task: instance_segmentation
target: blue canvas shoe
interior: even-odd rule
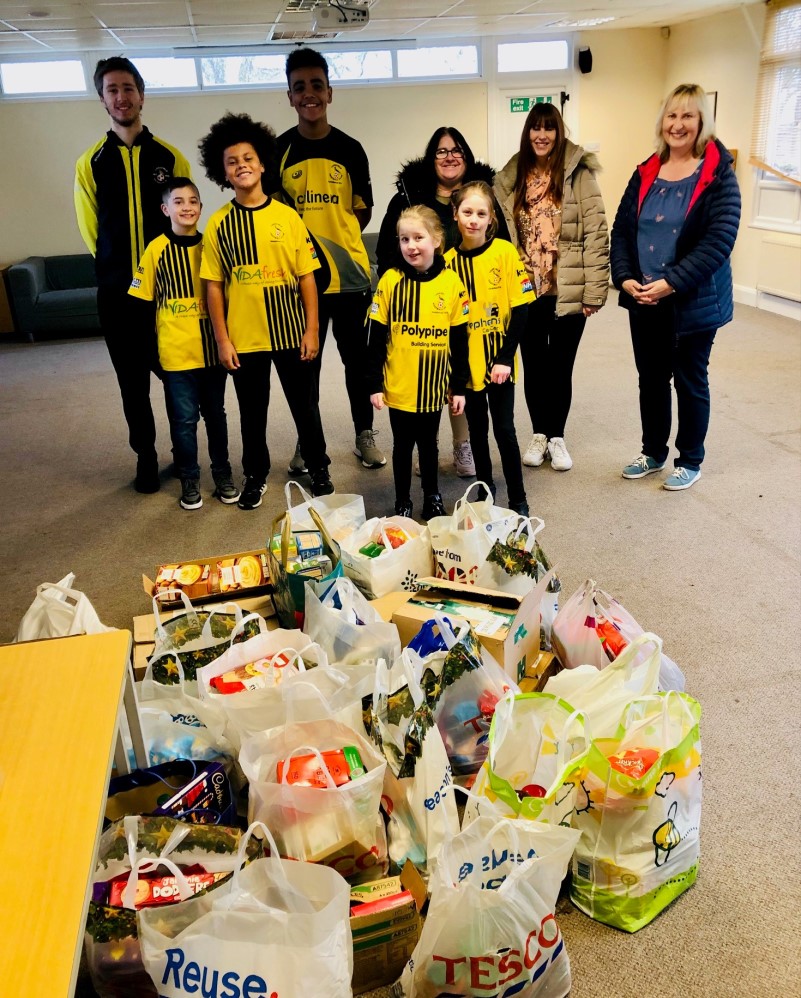
[[[690,488],[701,476],[701,469],[688,469],[683,467],[677,466],[671,475],[669,475],[663,484],[663,488],[669,491],[678,491]]]
[[[665,467],[665,462],[659,463],[647,455],[642,454],[623,469],[622,476],[626,479],[638,479],[659,471]]]

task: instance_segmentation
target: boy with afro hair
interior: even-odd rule
[[[275,367],[296,427],[301,451],[311,476],[312,493],[316,496],[333,493],[311,362],[319,350],[317,295],[314,274],[319,264],[307,230],[295,211],[266,194],[261,180],[275,169],[276,142],[273,130],[245,114],[225,114],[199,143],[202,164],[210,181],[234,191],[234,199],[212,215],[205,233],[200,275],[207,283],[207,303],[221,363],[232,375],[239,404],[245,480],[238,506],[249,511],[260,506],[270,468],[267,429],[271,368]]]

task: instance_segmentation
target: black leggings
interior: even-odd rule
[[[565,427],[572,400],[572,373],[575,359],[587,318],[581,313],[556,317],[556,296],[550,295],[537,300],[528,307],[527,327],[520,341],[520,347],[524,373],[524,393],[534,433],[543,433],[547,438],[564,437]]]
[[[466,391],[466,414],[470,432],[470,441],[474,459],[477,479],[492,487],[494,486],[492,465],[489,442],[489,419],[491,415],[493,431],[500,455],[503,472],[506,482],[509,503],[521,503],[526,501],[520,454],[514,423],[514,383],[507,381],[502,384],[490,384],[482,391]]]
[[[396,502],[404,502],[410,498],[412,471],[412,455],[415,444],[417,445],[420,465],[421,484],[424,497],[439,493],[438,478],[438,448],[437,437],[441,414],[441,410],[429,413],[409,412],[390,407],[388,411],[393,437],[393,452],[392,456],[396,498]]]

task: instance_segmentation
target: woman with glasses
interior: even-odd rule
[[[442,248],[444,253],[460,242],[461,238],[451,202],[451,194],[467,183],[482,180],[492,186],[494,171],[486,164],[477,160],[461,132],[452,126],[441,126],[432,135],[421,158],[412,159],[402,166],[396,181],[397,192],[390,201],[380,228],[376,251],[379,277],[392,266],[398,266],[401,260],[397,235],[397,222],[403,210],[414,205],[424,205],[432,209],[440,219],[446,236]],[[465,416],[451,416],[455,468],[459,477],[471,477],[476,474]],[[500,238],[509,239],[509,232],[500,210],[496,205],[499,228],[497,234]]]
[[[520,341],[526,403],[532,423],[533,438],[523,456],[523,464],[538,468],[549,455],[553,470],[568,471],[573,463],[563,437],[572,399],[572,370],[587,318],[597,312],[607,300],[609,275],[609,250],[607,224],[601,194],[594,173],[600,168],[596,156],[568,140],[560,111],[552,104],[536,104],[524,123],[519,150],[496,177],[494,189],[511,232],[511,240],[518,249],[538,298],[528,309],[527,328]]]

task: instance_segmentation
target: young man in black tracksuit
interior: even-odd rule
[[[74,191],[76,214],[81,233],[96,262],[99,319],[119,385],[131,447],[137,455],[137,468],[134,486],[140,493],[151,493],[160,489],[155,424],[150,399],[150,373],[159,372],[153,310],[133,307],[127,291],[146,246],[169,226],[161,208],[163,188],[172,176],[191,176],[189,164],[179,151],[151,133],[142,123],[141,114],[144,98],[144,80],[129,59],[114,57],[99,62],[93,76],[98,95],[111,120],[111,129],[77,160]]]
[[[354,452],[366,468],[380,468],[387,460],[376,444],[373,428],[373,410],[363,388],[367,313],[371,299],[370,264],[361,234],[371,217],[373,200],[367,156],[359,142],[328,123],[326,110],[332,99],[326,59],[313,49],[299,49],[289,54],[286,64],[289,101],[298,114],[298,125],[278,136],[279,182],[282,198],[296,209],[310,233],[321,267],[316,273],[319,307],[319,354],[315,362],[317,383],[329,321],[342,360],[355,437]],[[302,474],[304,467],[298,451],[288,469],[294,474]]]

